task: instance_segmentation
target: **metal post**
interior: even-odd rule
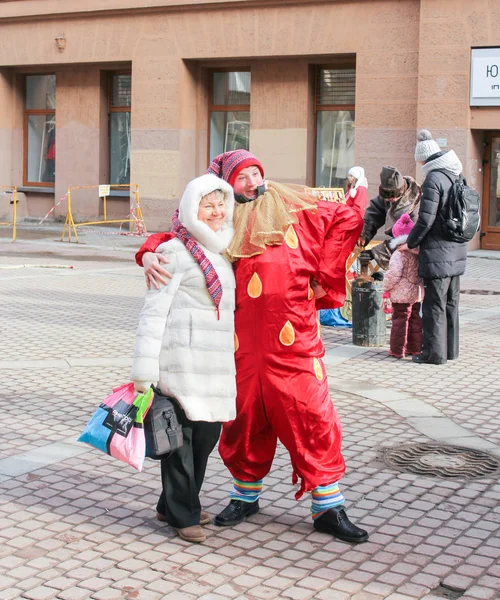
[[[17,187],[14,187],[13,198],[13,237],[12,241],[15,242],[17,238],[17,230],[16,226],[17,212]]]

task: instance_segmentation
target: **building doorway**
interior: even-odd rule
[[[485,135],[484,174],[483,189],[481,237],[481,248],[491,250],[500,250],[500,131],[487,131]]]

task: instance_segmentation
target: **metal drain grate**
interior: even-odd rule
[[[435,443],[422,443],[416,444],[403,445],[392,448],[384,449],[382,458],[386,465],[397,470],[423,475],[447,478],[464,478],[468,479],[484,477],[496,473],[500,468],[500,462],[497,458],[482,451],[455,446],[451,446]]]

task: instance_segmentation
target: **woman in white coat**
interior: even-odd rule
[[[345,196],[346,204],[352,207],[360,212],[361,216],[363,216],[368,202],[368,198],[367,191],[368,183],[366,178],[364,168],[357,166],[353,166],[348,173],[348,190]]]
[[[162,491],[157,506],[158,520],[167,521],[186,541],[201,542],[206,539],[201,525],[209,522],[209,514],[202,512],[199,497],[208,459],[219,438],[222,422],[235,419],[234,309],[235,305],[235,281],[232,266],[223,254],[233,236],[234,195],[231,186],[214,175],[206,174],[190,182],[181,198],[179,210],[173,217],[172,239],[160,245],[157,250],[167,258],[172,277],[160,290],[148,290],[138,326],[131,377],[137,391],[144,391],[153,383],[166,395],[175,399],[178,416],[183,428],[183,446],[161,461]]]

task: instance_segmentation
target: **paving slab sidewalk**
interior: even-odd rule
[[[271,474],[266,478],[261,512],[236,527],[221,529],[209,524],[207,543],[194,546],[180,540],[171,528],[155,520],[154,508],[159,489],[159,465],[149,459],[141,473],[74,441],[98,403],[113,387],[127,380],[136,324],[143,297],[143,275],[133,264],[133,248],[55,246],[53,241],[36,240],[15,245],[0,241],[0,265],[45,264],[50,268],[0,269],[2,355],[0,362],[1,392],[4,415],[0,449],[0,599],[174,599],[240,599],[395,600],[443,598],[444,589],[464,590],[463,599],[499,598],[500,515],[498,474],[478,479],[445,479],[392,470],[383,462],[384,450],[402,444],[442,441],[498,453],[500,445],[500,410],[498,376],[500,345],[500,303],[497,295],[462,293],[461,360],[437,368],[389,358],[386,348],[361,349],[352,345],[349,331],[323,328],[331,393],[342,420],[347,471],[342,483],[350,517],[371,532],[370,542],[353,547],[312,530],[308,498],[296,503],[287,451],[279,446]],[[214,516],[226,504],[229,476],[216,451],[212,454],[202,495],[204,507]],[[474,256],[462,283],[463,290],[500,291],[500,261]],[[75,265],[74,269],[49,267],[56,264]]]

